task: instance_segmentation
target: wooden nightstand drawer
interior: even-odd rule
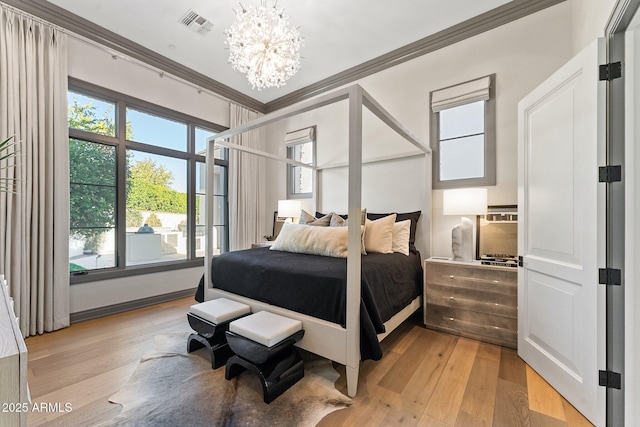
[[[430,321],[436,324],[444,325],[453,320],[465,322],[480,327],[487,327],[491,330],[497,328],[515,330],[517,327],[517,319],[513,317],[509,317],[463,309],[455,307],[451,307],[428,304],[427,306],[428,310],[427,317]],[[444,324],[442,321],[444,318]]]
[[[424,303],[425,325],[431,328],[496,344],[514,348],[517,346],[517,269],[509,267],[501,267],[456,263],[450,261],[427,260],[425,264]]]
[[[510,317],[517,318],[517,295],[509,295],[493,292],[478,291],[428,284],[428,289],[425,297],[427,304],[431,304],[459,308],[483,313],[487,313]]]
[[[498,268],[479,264],[475,266],[448,264],[440,264],[432,262],[428,262],[428,283],[446,286],[458,287],[479,290],[515,295],[517,294],[517,272],[506,267]]]

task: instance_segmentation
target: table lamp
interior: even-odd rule
[[[473,249],[473,221],[463,216],[468,215],[477,215],[486,214],[487,210],[487,188],[466,188],[462,189],[443,190],[443,215],[462,215],[461,223],[456,225],[452,231],[452,245],[453,259],[456,261],[471,262],[474,258]]]
[[[301,211],[301,202],[297,200],[278,200],[278,217],[285,218],[285,222],[293,222],[293,218],[299,218]]]

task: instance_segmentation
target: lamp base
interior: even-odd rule
[[[461,223],[456,225],[452,230],[452,249],[454,261],[473,262],[473,240],[472,238],[473,222],[467,218],[463,217],[461,219]]]

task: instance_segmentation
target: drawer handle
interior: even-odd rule
[[[453,279],[452,280],[456,278],[452,275],[449,275],[449,279]]]
[[[450,322],[451,321],[454,321],[455,319],[453,317],[449,317]]]
[[[450,296],[449,299],[450,300],[455,300],[454,296]]]

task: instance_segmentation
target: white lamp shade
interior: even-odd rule
[[[300,217],[301,209],[301,202],[297,200],[278,200],[278,217],[289,218]]]
[[[481,215],[487,213],[487,188],[466,188],[462,189],[443,190],[443,215]]]

